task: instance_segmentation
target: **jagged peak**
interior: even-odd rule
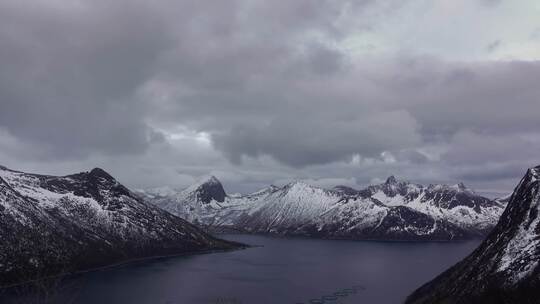
[[[215,176],[211,175],[205,175],[198,178],[195,183],[194,183],[182,191],[185,192],[192,192],[206,186],[222,186],[221,182]]]
[[[197,197],[204,203],[208,203],[213,200],[215,200],[219,202],[223,202],[225,200],[226,194],[223,187],[221,183],[215,176],[211,175],[206,175],[200,178],[199,178],[198,182],[189,187],[182,192],[185,193],[196,193]]]
[[[466,191],[473,191],[467,187],[463,182],[459,182],[459,183],[452,186],[455,189],[461,192]]]
[[[99,177],[107,179],[114,179],[111,175],[104,170],[100,168],[97,167],[93,169],[88,173],[91,175],[97,177]]]
[[[397,182],[397,180],[395,176],[394,175],[390,175],[392,176],[389,176],[386,180],[385,184],[396,184]]]
[[[220,184],[221,186],[221,183],[219,179],[213,175],[205,175],[201,177],[200,177],[195,184],[196,185],[200,186],[205,185],[215,185]]]
[[[428,190],[435,191],[449,191],[462,192],[475,193],[474,190],[466,186],[463,182],[459,182],[459,183],[453,185],[443,184],[429,184],[428,189]]]
[[[285,192],[292,193],[313,192],[322,192],[333,191],[327,189],[309,184],[303,181],[297,181],[299,180],[288,183],[282,188]]]
[[[318,188],[316,187],[311,185],[303,181],[295,180],[285,185],[284,188]]]
[[[533,167],[528,169],[527,174],[528,175],[536,179],[540,178],[540,164],[539,166]]]
[[[537,182],[540,178],[540,166],[536,166],[528,169],[525,175],[515,189],[513,193],[509,202],[509,204],[512,204],[512,200],[513,202],[515,196],[519,196],[524,194],[524,192],[530,191],[535,188],[539,186]]]

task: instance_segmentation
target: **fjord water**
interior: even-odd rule
[[[295,238],[281,238],[247,235],[222,235],[223,238],[258,246],[244,250],[149,260],[101,271],[87,273],[68,280],[65,288],[60,288],[61,296],[73,303],[84,304],[107,303],[154,304],[215,304],[313,303],[367,303],[392,304],[401,303],[409,293],[467,255],[478,245],[480,241],[456,242],[386,242],[364,241],[338,241]]]

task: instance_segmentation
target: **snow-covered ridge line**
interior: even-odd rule
[[[117,181],[104,170],[97,168],[90,171],[64,176],[55,176],[25,173],[0,167],[0,249],[0,286],[27,281],[42,276],[74,271],[102,266],[119,262],[128,259],[174,254],[191,251],[232,248],[236,245],[216,239],[180,218],[149,204]]]
[[[341,238],[424,239],[457,239],[483,236],[495,225],[504,208],[503,204],[481,196],[461,183],[453,186],[445,185],[432,185],[426,186],[398,180],[392,175],[383,184],[369,186],[361,190],[340,186],[330,189],[315,187],[300,181],[292,182],[281,187],[272,186],[247,195],[226,195],[221,184],[215,177],[208,183],[199,183],[175,194],[158,197],[145,196],[148,200],[160,207],[193,223],[208,227],[234,228],[249,232],[257,232],[306,235]]]

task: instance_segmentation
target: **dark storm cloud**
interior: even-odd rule
[[[242,90],[242,82],[256,73],[262,73],[282,56],[286,62],[292,51],[289,46],[299,40],[298,36],[312,29],[337,36],[342,34],[332,23],[341,13],[342,6],[331,5],[328,1],[297,1],[289,4],[265,1],[246,3],[238,2],[165,1],[155,6],[143,1],[95,1],[91,2],[43,1],[24,3],[17,1],[5,1],[0,4],[0,63],[0,99],[2,103],[0,125],[13,135],[25,141],[40,143],[58,157],[81,157],[93,151],[108,153],[137,153],[148,147],[150,138],[155,132],[144,122],[147,115],[145,102],[135,98],[137,91],[155,76],[164,73],[178,75],[179,84],[201,92],[208,89],[207,98],[213,98],[213,94],[228,94],[231,99],[239,99],[237,90]],[[311,40],[310,49],[302,57],[307,61],[305,73],[328,74],[341,68],[340,54]],[[234,64],[242,64],[247,68],[234,68]],[[208,99],[194,102],[209,103]]]
[[[98,1],[90,4],[37,1],[29,3],[17,1],[3,1],[0,5],[0,60],[2,66],[0,73],[0,126],[6,128],[11,134],[26,141],[39,143],[48,148],[55,157],[79,157],[96,150],[108,153],[136,153],[146,148],[153,133],[144,123],[140,105],[133,101],[133,95],[137,88],[152,75],[156,57],[169,42],[169,38],[161,31],[162,23],[158,17],[147,13],[147,8],[143,5],[128,6],[123,3]]]
[[[449,64],[425,58],[388,63],[364,64],[343,69],[328,77],[302,72],[308,69],[304,60],[293,57],[281,65],[277,61],[257,78],[215,88],[207,86],[199,90],[192,88],[188,96],[177,95],[165,103],[170,114],[195,128],[209,133],[217,149],[221,150],[233,161],[240,162],[243,156],[269,155],[289,165],[300,166],[325,163],[347,159],[356,153],[368,157],[375,157],[384,151],[396,151],[421,145],[421,137],[425,142],[448,143],[460,131],[469,130],[492,136],[515,136],[521,132],[534,132],[538,130],[536,113],[540,110],[537,100],[540,90],[534,83],[540,76],[540,65],[536,62],[499,62],[479,64]],[[229,59],[226,64],[248,73],[252,66],[244,61]],[[287,74],[289,66],[299,67],[294,71]],[[168,86],[176,90],[173,80]]]
[[[359,55],[354,53],[354,37],[367,32],[374,36],[382,26],[368,22],[374,15],[395,13],[403,4],[382,4],[376,1],[158,1],[34,1],[29,4],[13,0],[0,2],[0,151],[19,161],[44,159],[98,161],[130,176],[158,175],[160,169],[168,179],[182,171],[194,177],[214,168],[235,182],[263,184],[272,179],[284,180],[299,175],[337,180],[348,174],[346,181],[362,182],[399,172],[434,179],[464,178],[474,180],[480,177],[502,179],[498,169],[480,170],[481,165],[491,168],[498,162],[514,168],[538,160],[533,153],[523,152],[523,145],[538,145],[523,136],[538,133],[540,62],[510,61],[456,62],[423,55],[405,55],[398,50],[386,55]],[[482,1],[491,12],[500,1]],[[249,180],[236,171],[240,167],[253,177]],[[488,48],[499,49],[498,39]],[[359,159],[358,168],[349,166]],[[367,39],[365,45],[378,44]]]
[[[262,155],[270,155],[287,164],[294,166],[303,166],[313,164],[319,164],[348,159],[355,153],[373,157],[379,155],[381,151],[403,147],[407,147],[419,140],[415,130],[415,121],[405,112],[399,112],[379,113],[375,116],[366,116],[359,113],[350,117],[332,117],[307,109],[303,109],[293,115],[284,113],[268,124],[264,125],[259,124],[234,128],[226,132],[217,132],[214,138],[217,148],[224,151],[234,161],[239,162],[242,155],[256,157]]]

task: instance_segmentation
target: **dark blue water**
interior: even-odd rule
[[[400,304],[409,293],[468,254],[478,245],[478,241],[446,243],[419,243],[355,241],[336,241],[290,238],[277,238],[247,235],[227,235],[221,237],[249,244],[264,246],[237,251],[152,260],[101,271],[86,273],[70,280],[66,283],[64,296],[72,303],[85,304],[106,303],[153,304],[237,304],[292,303],[343,303]]]

